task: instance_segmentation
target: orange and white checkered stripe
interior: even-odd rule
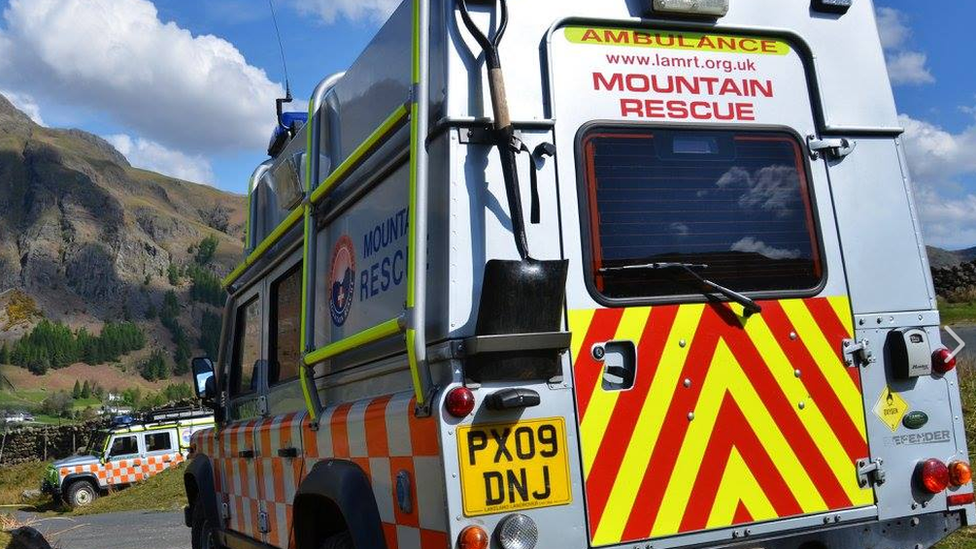
[[[330,458],[347,459],[359,465],[370,479],[388,547],[403,549],[444,549],[448,547],[445,482],[436,419],[432,418],[417,419],[414,413],[415,402],[411,392],[331,406],[323,412],[317,431],[304,429],[307,469],[311,469],[315,462]],[[409,513],[402,511],[397,503],[396,480],[399,472],[406,472],[410,480],[411,504]]]
[[[344,459],[356,463],[369,477],[389,549],[444,549],[448,547],[445,487],[436,420],[432,418],[420,419],[415,418],[412,393],[403,393],[338,405],[325,410],[315,431],[305,413],[246,421],[227,426],[217,434],[211,429],[193,434],[193,448],[211,458],[219,500],[228,504],[230,514],[228,528],[276,547],[289,548],[293,546],[292,523],[292,506],[297,488],[316,463],[329,459]],[[403,471],[410,477],[410,512],[406,513],[397,505],[396,478]],[[278,448],[296,448],[299,458],[278,457]],[[259,521],[261,512],[267,513],[268,532],[260,532]],[[254,449],[254,459],[239,458],[241,449]]]
[[[183,462],[185,458],[181,452],[172,453],[128,459],[60,468],[59,472],[62,481],[69,475],[87,473],[94,474],[101,488],[106,488],[134,483],[144,480],[170,467]]]

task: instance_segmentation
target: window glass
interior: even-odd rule
[[[261,357],[261,342],[260,301],[256,297],[238,309],[235,336],[235,346],[230,378],[230,397],[252,392],[257,390],[257,378],[255,374],[255,365]]]
[[[115,438],[111,447],[109,457],[124,456],[138,454],[139,452],[136,434],[131,436],[124,436]]]
[[[150,433],[145,435],[146,452],[152,452],[167,451],[172,450],[171,436],[169,432],[161,432],[159,433]]]
[[[587,199],[591,287],[604,298],[621,299],[699,294],[705,287],[690,274],[678,268],[646,268],[651,263],[695,263],[694,271],[715,282],[741,292],[809,290],[818,286],[823,274],[806,170],[799,142],[791,134],[777,132],[705,131],[617,128],[592,128],[581,142]]]
[[[269,385],[297,378],[302,357],[300,347],[302,271],[300,264],[272,284],[271,295],[271,310],[272,318],[271,325],[270,358],[268,378]]]

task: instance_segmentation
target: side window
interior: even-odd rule
[[[145,436],[146,453],[169,451],[173,449],[171,433],[168,430],[163,432],[155,433],[147,433]]]
[[[231,363],[229,393],[232,398],[236,396],[253,392],[257,390],[257,377],[255,373],[255,365],[261,357],[261,345],[260,300],[256,297],[249,302],[239,308],[237,312],[233,359]]]
[[[134,455],[139,453],[137,435],[131,435],[127,436],[120,436],[114,439],[112,443],[109,455],[110,458],[124,456]]]
[[[300,363],[302,359],[300,346],[302,274],[301,263],[273,283],[270,291],[271,307],[268,377],[269,386],[295,379],[299,376]]]

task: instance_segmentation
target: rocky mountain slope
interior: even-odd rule
[[[18,338],[40,317],[65,323],[74,328],[98,329],[103,322],[131,319],[144,327],[152,348],[166,349],[168,333],[152,318],[167,291],[174,290],[183,297],[189,292],[185,282],[173,285],[167,274],[171,265],[182,266],[193,262],[195,245],[212,234],[218,241],[217,251],[206,267],[218,275],[226,274],[240,260],[246,198],[132,167],[125,158],[105,140],[83,131],[45,128],[37,125],[0,95],[0,294],[28,295],[36,304],[37,314],[20,323],[0,323],[0,342]],[[181,298],[186,327],[195,343],[202,306]]]
[[[938,247],[928,246],[927,249],[930,263],[933,268],[951,267],[976,260],[976,247],[954,251],[949,251]]]

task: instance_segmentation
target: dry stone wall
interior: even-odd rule
[[[93,431],[105,425],[102,419],[79,424],[37,427],[31,426],[11,427],[0,432],[0,466],[12,465],[29,461],[61,459],[72,455],[80,448],[86,445]]]
[[[976,261],[948,267],[932,269],[934,283],[937,295],[951,301],[967,301],[976,298]]]

